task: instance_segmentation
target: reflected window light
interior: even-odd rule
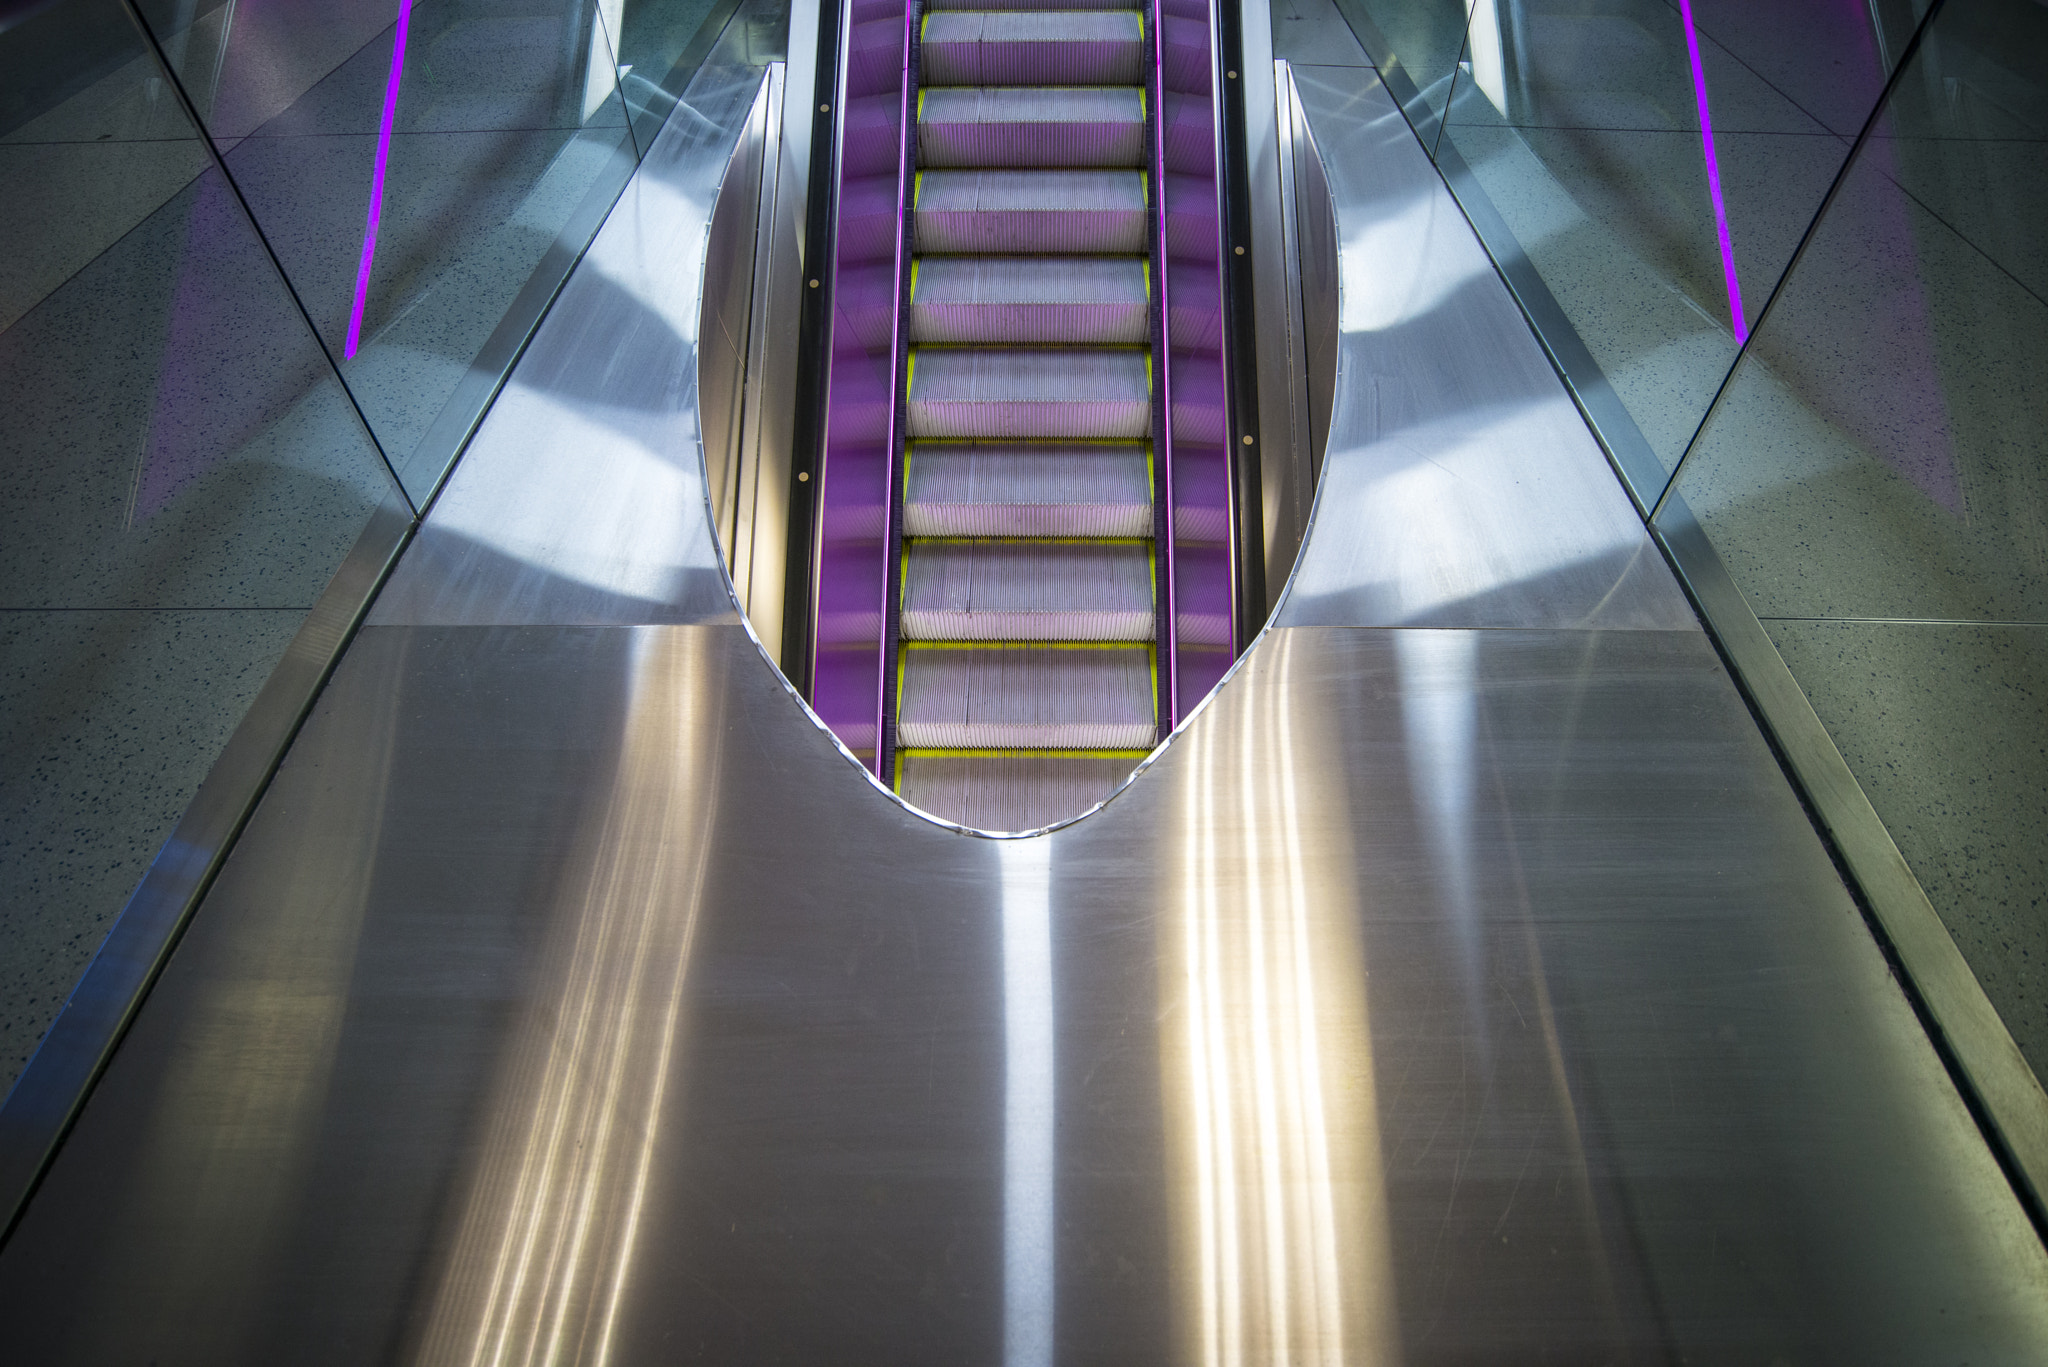
[[[490,1111],[497,1117],[417,1363],[422,1367],[530,1367],[571,1363],[602,1367],[613,1359],[621,1305],[630,1282],[672,1073],[683,996],[702,904],[720,774],[715,758],[719,716],[691,634],[636,632],[633,686],[617,776],[579,841],[582,873],[565,884],[574,903],[560,919],[573,930],[547,956],[555,982],[507,1062]]]
[[[1362,986],[1331,931],[1331,893],[1313,878],[1304,824],[1327,816],[1296,767],[1299,742],[1288,687],[1292,644],[1285,637],[1269,646],[1278,678],[1262,691],[1254,714],[1217,723],[1192,748],[1193,777],[1183,815],[1167,1013],[1181,1022],[1175,1114],[1183,1177],[1178,1218],[1185,1283],[1193,1292],[1182,1323],[1188,1356],[1207,1367],[1392,1361],[1391,1275]],[[1337,1067],[1347,1088],[1335,1101],[1325,1086]]]
[[[584,89],[582,116],[586,123],[603,107],[618,87],[618,71],[613,60],[613,45],[620,30],[624,0],[599,0],[593,8]]]
[[[1496,0],[1473,0],[1469,30],[1469,68],[1475,85],[1504,117],[1508,114],[1505,55],[1497,9]]]

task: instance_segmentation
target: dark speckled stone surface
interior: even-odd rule
[[[302,609],[207,611],[0,611],[0,842],[0,1093],[10,1086],[290,640],[304,615]]]
[[[1765,625],[2035,1071],[2048,1074],[2048,626],[1766,621]]]

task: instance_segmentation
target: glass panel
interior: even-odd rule
[[[0,1091],[10,1084],[319,594],[392,484],[382,462],[258,240],[132,26],[112,0],[65,0],[0,35],[0,86],[10,97],[0,152],[0,362],[0,520],[9,529],[0,542]]]
[[[2041,624],[2048,614],[2048,258],[2048,9],[2016,0],[1953,0],[1941,12],[1823,218],[1683,469],[1676,491],[1705,528],[2035,1067],[2048,1066],[2048,918],[2042,915],[2048,760],[2040,742],[2048,663]]]
[[[1668,473],[1673,469],[1829,187],[1915,18],[1902,3],[1890,20],[1885,5],[1744,7],[1709,0],[1673,5],[1657,0],[1478,0],[1445,132],[1580,335]]]
[[[1442,118],[1462,49],[1472,0],[1336,0],[1339,11],[1351,20],[1373,55],[1392,76],[1396,71],[1415,87],[1428,115]],[[1424,110],[1409,109],[1409,117],[1420,125]]]
[[[620,70],[634,134],[643,153],[715,40],[729,44],[733,59],[755,67],[783,57],[787,46],[788,6],[752,4],[738,14],[739,32],[720,35],[740,0],[604,0],[603,14],[610,31],[617,33]]]
[[[537,270],[557,282],[597,221],[588,204],[609,205],[631,169],[632,153],[606,27],[593,0],[291,0],[222,6],[186,24],[178,0],[152,0],[149,13],[158,35],[379,441],[419,500],[430,492],[490,387],[461,384]],[[569,253],[548,254],[572,222],[576,238]],[[485,359],[494,368],[509,363],[514,346],[498,346]],[[522,336],[532,316],[514,320]]]

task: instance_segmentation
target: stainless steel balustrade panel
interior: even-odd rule
[[[1696,621],[1599,448],[1448,191],[1377,77],[1365,71],[1298,66],[1294,81],[1327,171],[1335,212],[1341,276],[1339,379],[1313,527],[1276,620],[1283,625],[1560,626],[1696,629]]]
[[[1094,816],[1039,841],[1049,946],[1035,979],[1004,948],[1035,850],[954,834],[887,801],[802,713],[739,627],[369,629],[358,642],[1,1259],[0,1316],[19,1362],[468,1363],[479,1344],[571,1341],[552,1362],[991,1362],[1041,1276],[1066,1361],[1177,1362],[1205,1323],[1225,1325],[1250,1363],[1342,1344],[1356,1362],[2035,1361],[2048,1338],[2048,1263],[1704,636],[1694,632],[1277,630],[1144,776]],[[1035,1047],[1050,1090],[1041,1113],[1005,1089]],[[1046,1216],[1053,1243],[1005,1258],[1007,1232]],[[1044,1132],[1044,1167],[1018,1147]]]

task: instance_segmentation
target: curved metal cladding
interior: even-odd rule
[[[1225,379],[1225,315],[1223,306],[1218,174],[1220,137],[1215,30],[1210,0],[1160,0],[1155,42],[1160,98],[1156,155],[1167,340],[1161,383],[1166,397],[1166,434],[1161,493],[1168,509],[1170,670],[1173,722],[1186,715],[1219,681],[1240,648],[1234,621],[1232,467]]]
[[[837,207],[829,286],[832,291],[827,392],[817,500],[811,701],[818,714],[864,763],[880,772],[886,691],[892,512],[901,395],[899,332],[910,40],[915,7],[904,0],[848,0],[844,7],[836,121],[840,175],[835,190]]]

